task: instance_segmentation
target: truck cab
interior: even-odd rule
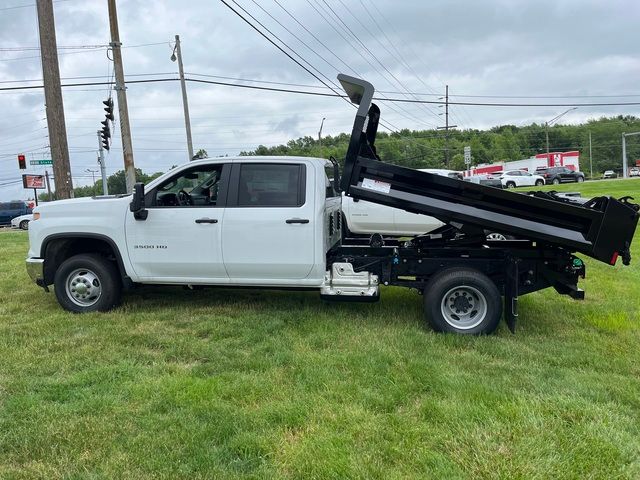
[[[132,195],[75,199],[55,202],[36,209],[37,219],[31,224],[28,269],[39,285],[56,285],[56,294],[64,307],[74,311],[103,310],[104,290],[96,271],[86,272],[81,268],[62,268],[66,262],[80,255],[113,259],[112,266],[118,268],[116,282],[158,284],[266,286],[281,287],[321,287],[326,271],[326,253],[340,240],[340,196],[334,191],[326,172],[333,164],[323,159],[295,157],[238,157],[194,161],[170,171],[135,193],[144,195],[143,210],[131,211]]]

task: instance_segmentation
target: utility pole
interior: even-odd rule
[[[558,115],[549,121],[545,122],[546,147],[547,161],[549,165],[549,157],[550,151],[549,142],[548,127],[563,116],[569,112],[577,109],[579,107],[573,107],[569,109]],[[551,166],[555,166],[555,163],[554,165]]]
[[[108,187],[106,175],[106,169],[104,156],[104,152],[102,142],[101,132],[99,129],[97,132],[99,149],[99,153],[98,162],[100,166],[100,170],[101,174],[102,182],[103,195],[108,195]]]
[[[191,131],[190,118],[185,80],[181,50],[180,38],[179,35],[175,35],[175,44],[174,51],[171,57],[172,62],[178,60],[179,74],[181,85],[184,114],[185,126],[187,139],[188,155],[188,160],[190,161],[194,160],[194,156]]]
[[[108,6],[111,36],[111,42],[110,44],[113,55],[115,78],[116,83],[115,88],[117,94],[120,122],[122,144],[125,170],[125,177],[127,193],[132,193],[134,184],[136,180],[130,128],[125,84],[118,25],[116,6],[116,0],[108,0]]]
[[[631,133],[622,133],[622,146],[623,174],[623,178],[628,178],[628,166],[626,148],[626,137],[638,135],[640,135],[640,132],[635,132]]]
[[[590,130],[589,132],[589,148],[590,168],[590,176],[592,180],[593,178],[593,173],[592,154],[592,136]]]
[[[320,147],[322,144],[322,140],[321,136],[324,122],[326,118],[324,117],[323,116],[320,127],[318,134],[318,139]]]
[[[49,174],[48,170],[45,170],[45,175],[46,185],[48,193],[48,201],[52,201],[52,195],[50,183]]]
[[[457,125],[449,125],[449,113],[448,90],[448,85],[446,85],[445,100],[445,127],[437,127],[438,130],[445,130],[445,147],[444,151],[445,157],[445,166],[449,166],[449,130],[453,128],[457,127]]]
[[[92,192],[95,197],[95,173],[99,172],[98,171],[98,170],[89,169],[85,169],[86,172],[91,173],[92,177]]]
[[[73,198],[73,190],[63,104],[58,61],[54,14],[52,0],[36,0],[37,10],[45,97],[47,122],[52,158],[52,166],[56,183],[56,194],[58,199]]]

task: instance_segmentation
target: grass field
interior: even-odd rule
[[[640,237],[633,244],[633,265],[611,267],[587,259],[586,300],[580,303],[547,290],[521,298],[519,330],[514,336],[502,325],[495,337],[473,338],[434,334],[421,323],[421,297],[400,288],[386,288],[378,305],[323,304],[314,292],[301,293],[218,289],[187,291],[177,288],[142,288],[126,296],[124,305],[113,313],[77,316],[61,311],[52,295],[30,283],[23,268],[28,239],[24,232],[2,232],[0,242],[0,478],[186,478],[383,478],[640,478]],[[633,180],[561,186],[595,195],[614,188],[616,195],[639,193]]]

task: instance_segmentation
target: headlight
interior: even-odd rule
[[[33,220],[31,221],[34,221],[40,219],[41,214],[39,213],[34,213],[33,216]]]

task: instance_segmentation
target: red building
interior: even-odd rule
[[[569,151],[567,152],[550,152],[549,154],[543,153],[527,159],[508,162],[501,162],[479,165],[465,172],[465,176],[480,174],[496,174],[494,173],[510,170],[524,170],[532,173],[541,168],[563,166],[575,171],[579,171],[579,151]]]

